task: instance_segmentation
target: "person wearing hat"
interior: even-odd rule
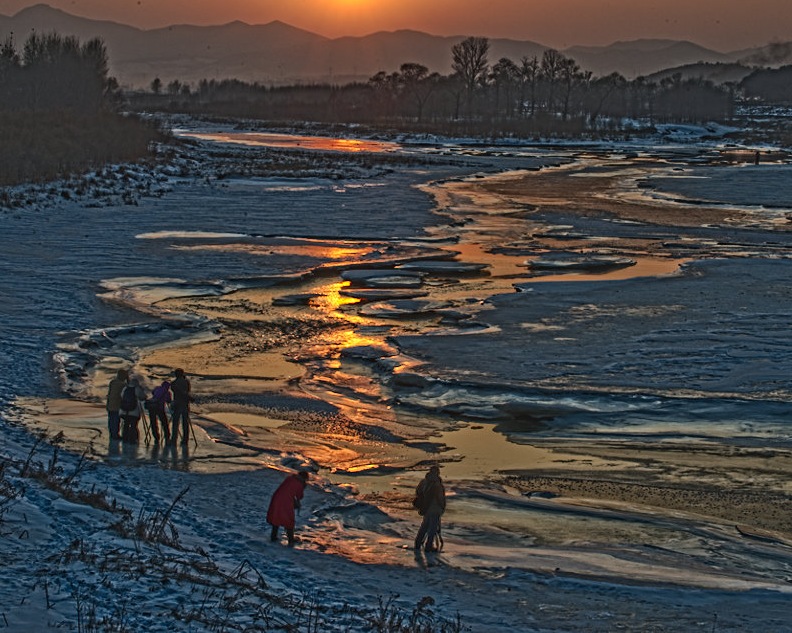
[[[106,408],[108,416],[108,428],[110,439],[115,440],[121,439],[120,424],[120,419],[121,399],[122,393],[127,384],[128,375],[128,370],[124,369],[119,369],[115,377],[109,383],[106,401]]]
[[[289,546],[293,546],[295,542],[294,530],[295,526],[295,510],[300,507],[309,475],[307,471],[302,470],[295,474],[289,475],[278,487],[271,498],[266,517],[267,522],[272,526],[270,538],[271,542],[278,542],[279,527],[285,528]]]
[[[422,516],[423,520],[415,539],[414,548],[418,550],[425,545],[425,551],[434,552],[438,550],[438,542],[440,538],[440,531],[441,517],[445,510],[446,505],[445,490],[440,474],[439,466],[433,464],[416,489],[416,500],[414,504]]]
[[[193,399],[191,392],[191,383],[186,377],[183,369],[179,368],[174,370],[175,379],[171,382],[170,387],[173,394],[171,424],[171,444],[176,444],[179,427],[179,421],[181,421],[182,431],[182,443],[187,444],[189,439],[190,425],[190,404]]]

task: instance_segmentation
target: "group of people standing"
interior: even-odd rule
[[[108,429],[111,441],[139,442],[138,424],[147,412],[154,443],[162,441],[167,445],[176,445],[181,425],[181,443],[187,444],[190,432],[190,404],[193,400],[191,385],[182,368],[173,370],[173,381],[165,380],[153,389],[150,398],[138,379],[131,377],[127,369],[119,369],[115,378],[110,381],[107,394],[106,405],[108,417]],[[433,464],[418,486],[413,504],[423,519],[414,543],[415,549],[430,552],[439,550],[442,546],[441,517],[445,510],[445,491],[438,466]],[[308,471],[302,470],[287,477],[276,490],[270,501],[267,514],[267,521],[271,526],[271,542],[279,541],[279,528],[284,527],[290,547],[295,544],[295,513],[299,508],[309,476]]]
[[[138,443],[140,435],[138,425],[141,419],[145,420],[147,411],[152,435],[155,443],[162,441],[167,445],[176,445],[178,438],[179,426],[181,426],[181,442],[186,444],[189,438],[190,428],[190,404],[193,400],[190,381],[186,377],[184,370],[179,368],[173,371],[174,379],[170,381],[166,380],[154,389],[149,397],[138,379],[131,377],[127,369],[119,369],[115,378],[110,381],[106,401],[106,408],[108,416],[108,428],[110,439],[133,443]]]

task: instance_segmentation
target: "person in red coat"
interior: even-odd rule
[[[288,538],[288,542],[290,546],[294,545],[295,510],[300,507],[300,502],[303,497],[308,477],[308,471],[299,471],[298,473],[288,476],[275,491],[271,499],[267,513],[266,521],[272,526],[271,535],[271,541],[277,542],[279,527],[284,527]]]

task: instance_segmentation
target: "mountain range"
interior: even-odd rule
[[[405,62],[419,63],[443,75],[451,72],[451,48],[467,36],[444,37],[408,30],[376,33],[361,37],[329,38],[276,21],[261,25],[252,25],[237,21],[215,26],[174,25],[158,29],[144,30],[115,22],[86,19],[39,3],[12,16],[0,16],[0,40],[12,36],[19,51],[30,33],[57,33],[77,36],[82,41],[97,37],[103,38],[108,51],[111,72],[124,88],[145,88],[156,76],[165,84],[173,80],[195,85],[201,79],[237,79],[271,85],[304,83],[365,81],[379,71],[394,72]],[[792,43],[777,43],[761,48],[724,53],[711,50],[687,41],[644,39],[596,47],[576,46],[560,51],[597,77],[617,72],[628,78],[644,76],[679,67],[732,64],[777,66],[792,62]],[[540,57],[548,47],[536,42],[490,37],[490,63],[505,57],[518,63],[522,57]]]

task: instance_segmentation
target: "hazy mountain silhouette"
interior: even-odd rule
[[[345,83],[354,80],[364,81],[379,71],[394,72],[405,62],[421,63],[431,70],[447,75],[451,70],[451,47],[466,36],[443,37],[407,30],[375,33],[364,37],[346,37],[331,39],[276,21],[261,25],[250,25],[239,21],[217,26],[175,25],[160,29],[144,30],[114,22],[86,19],[40,4],[23,10],[12,17],[0,16],[0,38],[4,39],[12,32],[19,50],[31,32],[74,35],[83,40],[101,36],[109,53],[112,74],[126,87],[147,87],[156,76],[166,84],[173,79],[194,84],[199,80],[234,78],[268,85],[319,82]],[[560,51],[597,76],[618,72],[629,78],[653,73],[669,68],[701,62],[731,62],[742,59],[779,56],[782,44],[773,51],[760,49],[735,53],[719,53],[691,43],[666,40],[638,40],[599,47],[574,47]],[[506,57],[519,64],[521,57],[540,57],[547,47],[535,42],[490,38],[490,63]]]
[[[687,41],[682,41],[655,39],[645,39],[633,41],[622,41],[603,47],[586,47],[576,46],[568,49],[563,53],[576,60],[583,69],[592,71],[598,77],[616,71],[629,78],[648,75],[668,68],[695,63],[735,62],[737,58],[729,54],[717,52]]]
[[[776,67],[792,64],[792,42],[774,42],[760,48],[740,52],[739,57],[741,63],[763,66]]]
[[[738,84],[746,77],[755,71],[755,67],[749,66],[739,63],[695,63],[671,68],[647,75],[647,79],[653,82],[658,83],[665,79],[669,79],[678,75],[682,80],[695,79],[702,79],[710,81],[715,84],[723,84],[727,83]]]

